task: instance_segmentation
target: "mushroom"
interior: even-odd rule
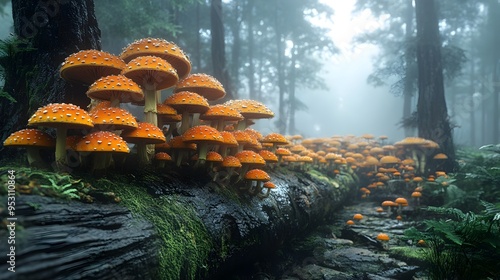
[[[248,126],[248,122],[255,119],[270,118],[274,118],[274,113],[268,108],[263,104],[257,101],[253,100],[231,100],[224,103],[226,105],[235,109],[240,112],[240,114],[246,119],[239,121],[238,125],[237,130],[244,130]]]
[[[191,64],[188,58],[185,54],[182,49],[178,47],[175,43],[162,39],[156,38],[144,38],[135,41],[130,44],[124,49],[120,55],[121,60],[122,59],[127,63],[140,56],[154,56],[159,57],[168,62],[177,72],[179,79],[185,78],[191,70]]]
[[[364,218],[362,214],[357,213],[357,215],[356,213],[353,217],[353,219],[359,222],[362,222],[360,221]]]
[[[203,163],[206,159],[207,154],[209,145],[217,145],[223,143],[223,137],[216,129],[205,125],[201,125],[190,128],[182,135],[182,139],[184,143],[193,143],[197,144],[198,158],[197,163]]]
[[[139,122],[137,128],[132,130],[124,131],[121,135],[123,139],[129,143],[134,143],[137,147],[137,154],[139,158],[139,162],[144,163],[148,163],[150,158],[147,151],[146,146],[148,144],[157,144],[166,142],[166,139],[162,131],[156,126],[150,123]]]
[[[197,149],[197,145],[193,143],[185,143],[182,136],[177,136],[172,138],[171,138],[169,142],[167,143],[171,146],[173,160],[174,160],[177,166],[180,166],[183,161],[190,156],[190,153],[194,153]]]
[[[379,233],[376,238],[378,240],[382,243],[382,247],[385,249],[387,249],[387,244],[390,239],[390,238],[387,234],[383,233]]]
[[[257,153],[266,161],[266,165],[267,164],[272,168],[274,164],[278,162],[278,157],[272,152],[268,150],[261,150]]]
[[[123,60],[116,56],[106,52],[97,50],[82,50],[67,57],[60,68],[60,76],[65,80],[71,82],[84,83],[82,84],[90,85],[100,78],[106,76],[119,74],[125,66],[125,62]]]
[[[95,127],[101,130],[105,130],[109,131],[118,130],[134,129],[138,127],[138,124],[135,118],[131,113],[126,110],[120,108],[112,107],[107,108],[103,108],[95,110],[91,113],[90,117],[91,117]]]
[[[214,164],[223,162],[223,157],[218,153],[214,151],[209,151],[206,156],[206,162],[210,163],[208,167],[210,171],[212,171],[214,167]]]
[[[204,97],[210,101],[214,101],[223,98],[226,94],[225,90],[220,82],[215,78],[207,74],[199,73],[195,74],[192,74],[178,82],[173,92],[187,91],[196,93]]]
[[[219,146],[219,151],[222,156],[225,157],[228,155],[228,149],[236,147],[238,147],[238,143],[237,141],[231,132],[225,131],[221,131],[220,134],[222,135],[223,139],[223,144],[222,142]]]
[[[9,146],[22,148],[26,148],[27,153],[27,157],[29,165],[33,167],[46,167],[46,163],[44,162],[40,155],[40,149],[45,148],[51,148],[55,147],[55,139],[48,134],[40,130],[36,129],[23,129],[13,133],[8,137],[7,137],[3,143],[4,146]]]
[[[186,91],[182,91],[173,94],[166,99],[163,103],[172,107],[182,114],[181,126],[179,130],[181,134],[187,131],[190,126],[190,115],[197,113],[202,113],[206,112],[209,108],[208,100],[200,95],[196,93]]]
[[[176,127],[176,125],[181,119],[180,115],[177,112],[173,107],[160,103],[158,104],[157,105],[157,113],[158,127],[163,130],[164,130],[164,125],[168,125],[169,126],[167,131],[165,132],[166,140],[169,141]]]
[[[156,91],[172,87],[176,84],[179,78],[175,69],[166,61],[161,58],[154,56],[140,56],[128,62],[126,66],[122,71],[122,75],[126,76],[142,86],[144,92],[145,100],[144,110],[145,116],[145,122],[146,122],[156,125],[158,124],[156,115],[157,109],[157,96]]]
[[[276,188],[275,184],[270,181],[268,181],[263,183],[262,187],[266,189],[266,192],[264,193],[261,192],[257,193],[257,196],[261,199],[263,199],[269,197],[271,190],[272,189]]]
[[[348,220],[347,222],[346,220],[346,225],[351,226],[355,224],[356,223],[352,220]]]
[[[222,178],[222,181],[230,180],[230,179],[233,174],[235,169],[242,167],[242,165],[240,161],[236,157],[232,156],[225,156],[223,160],[221,165],[227,171],[227,175],[226,176]],[[218,171],[216,175],[215,175],[213,180],[216,181],[219,176],[220,171],[219,173]]]
[[[278,158],[278,165],[280,165],[284,156],[290,156],[292,154],[290,150],[285,148],[279,148],[277,149],[276,149],[275,153]]]
[[[237,151],[235,152],[240,152],[244,150],[245,145],[250,144],[252,141],[252,139],[250,135],[243,131],[239,130],[236,130],[231,132],[238,143]]]
[[[243,120],[243,116],[235,109],[222,104],[215,105],[209,107],[210,108],[199,117],[202,121],[203,120],[211,121],[211,126],[215,128],[220,131],[223,131],[225,122],[230,121],[238,121]]]
[[[171,162],[172,160],[171,156],[168,153],[164,152],[158,152],[157,154],[156,152],[154,159],[157,163],[159,168],[164,168],[166,162]]]
[[[253,169],[246,172],[244,177],[247,181],[246,186],[241,188],[242,189],[248,190],[248,192],[252,195],[256,195],[261,192],[263,182],[268,181],[270,180],[270,176],[264,171],[260,169]]]
[[[239,160],[242,165],[242,167],[240,171],[240,178],[242,178],[250,168],[260,168],[264,166],[265,166],[265,161],[260,155],[253,151],[248,150],[244,150],[234,155]]]
[[[390,216],[391,212],[391,207],[399,206],[398,205],[398,204],[392,201],[386,200],[388,201],[383,201],[381,204],[382,207],[388,207],[387,214],[387,216]]]
[[[264,137],[261,141],[263,143],[272,143],[272,146],[271,151],[274,152],[276,151],[277,146],[283,146],[289,144],[288,140],[282,135],[278,133],[270,133]]]
[[[89,98],[106,101],[106,100],[110,100],[110,107],[119,107],[120,103],[127,103],[136,102],[140,101],[144,99],[144,95],[142,90],[137,83],[130,79],[122,75],[111,75],[109,76],[101,77],[90,86],[86,93]]]
[[[412,192],[411,197],[413,197],[416,201],[416,205],[419,206],[420,204],[420,198],[422,195],[422,193],[417,191],[413,191],[415,192]]]
[[[101,171],[109,167],[111,160],[111,155],[114,153],[129,153],[130,150],[126,142],[119,136],[111,132],[107,131],[96,131],[84,136],[77,142],[75,146],[75,150],[82,153],[88,152],[93,154],[93,157],[91,170],[92,172]]]
[[[67,129],[88,129],[94,127],[91,119],[87,112],[82,109],[78,106],[72,104],[58,103],[53,103],[39,108],[30,118],[28,121],[28,126],[39,126],[55,128],[56,130],[56,147],[55,152],[56,168],[61,169],[66,163],[66,145]]]
[[[398,205],[398,214],[401,214],[401,210],[403,206],[404,207],[408,206],[408,203],[406,199],[402,197],[398,197],[394,202]]]

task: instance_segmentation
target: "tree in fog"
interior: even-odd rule
[[[441,47],[441,41],[439,31],[439,22],[436,4],[434,0],[416,0],[417,41],[418,88],[417,118],[418,124],[418,136],[432,140],[439,144],[440,150],[447,154],[449,158],[443,166],[444,171],[452,171],[454,167],[455,152],[453,142],[452,133],[452,129],[450,125],[444,92],[443,68],[442,64]]]

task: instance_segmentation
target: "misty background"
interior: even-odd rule
[[[398,78],[388,78],[385,85],[375,87],[367,82],[368,77],[375,72],[376,59],[382,50],[371,40],[358,40],[364,33],[375,32],[381,28],[386,28],[390,18],[385,13],[378,14],[360,5],[356,8],[356,0],[342,1],[319,1],[330,6],[333,12],[328,21],[310,16],[310,22],[329,31],[326,35],[331,38],[339,52],[321,57],[322,66],[319,75],[328,89],[312,89],[304,85],[297,86],[296,95],[304,107],[296,112],[296,132],[308,137],[329,137],[335,135],[358,135],[369,133],[376,136],[385,135],[389,136],[391,142],[398,141],[406,136],[399,123],[402,118],[403,97],[391,91],[391,84],[396,82]],[[484,94],[480,93],[478,87],[470,90],[458,89],[448,85],[446,90],[447,94],[448,111],[455,126],[454,131],[455,144],[481,146],[491,141],[491,135],[481,135],[476,131],[477,136],[472,137],[471,122],[471,111],[477,110],[487,99]],[[105,13],[99,12],[101,5],[111,5],[109,1],[96,1],[96,11],[102,32],[103,50],[118,54],[120,50],[119,46],[126,46],[120,42],[111,44],[116,35],[111,33],[112,27],[102,28],[101,24],[110,22]],[[7,3],[0,15],[0,39],[6,39],[12,31],[11,3]],[[276,117],[271,120],[259,120],[255,127],[264,133],[277,130]],[[278,115],[278,92],[269,92],[270,99],[263,102]],[[249,98],[248,92],[240,90],[237,99]],[[478,114],[472,122],[479,126],[480,118]],[[179,31],[186,33],[192,32],[179,25]],[[182,43],[172,40],[185,50],[187,49]],[[130,44],[133,38],[121,38]],[[490,116],[486,116],[488,123],[494,123]],[[412,109],[415,108],[416,98],[413,97]],[[202,39],[208,39],[207,34],[201,34]],[[458,92],[455,96],[448,94],[453,91]],[[230,1],[222,1],[229,5]]]

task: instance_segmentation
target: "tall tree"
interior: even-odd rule
[[[1,143],[12,131],[24,128],[30,115],[40,106],[53,102],[64,102],[84,106],[88,105],[88,99],[85,94],[87,87],[79,86],[67,83],[59,77],[59,68],[64,59],[71,54],[83,49],[100,49],[100,33],[94,13],[94,5],[93,0],[72,1],[46,1],[12,0],[12,6],[15,36],[15,46],[1,61],[6,73],[5,82],[3,90],[8,93],[16,100],[15,104],[4,102],[0,102],[0,111]],[[8,155],[5,151],[1,151],[2,156]]]
[[[454,168],[455,153],[452,135],[452,130],[449,121],[448,114],[444,92],[444,86],[440,36],[438,15],[435,0],[416,0],[417,44],[418,86],[418,97],[417,110],[418,132],[419,136],[428,139],[432,140],[439,144],[441,150],[448,155],[449,158],[443,166],[446,171],[452,171]]]
[[[211,24],[211,44],[212,62],[214,77],[220,81],[224,85],[226,92],[225,99],[233,99],[232,88],[230,81],[228,70],[226,66],[225,45],[225,36],[222,13],[222,0],[211,0],[210,12]]]

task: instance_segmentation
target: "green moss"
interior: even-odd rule
[[[425,248],[410,247],[406,246],[395,246],[389,248],[389,255],[392,257],[403,260],[410,263],[422,263],[426,262],[426,250],[429,250]]]
[[[99,179],[94,185],[99,188],[105,188],[116,193],[122,200],[123,205],[130,209],[134,214],[143,217],[151,222],[154,226],[161,240],[161,245],[159,249],[159,259],[158,278],[163,279],[196,279],[201,277],[208,271],[207,262],[209,253],[212,246],[210,237],[202,222],[196,215],[193,209],[188,204],[183,204],[180,198],[163,196],[158,198],[153,197],[141,186],[129,184],[118,180]]]

